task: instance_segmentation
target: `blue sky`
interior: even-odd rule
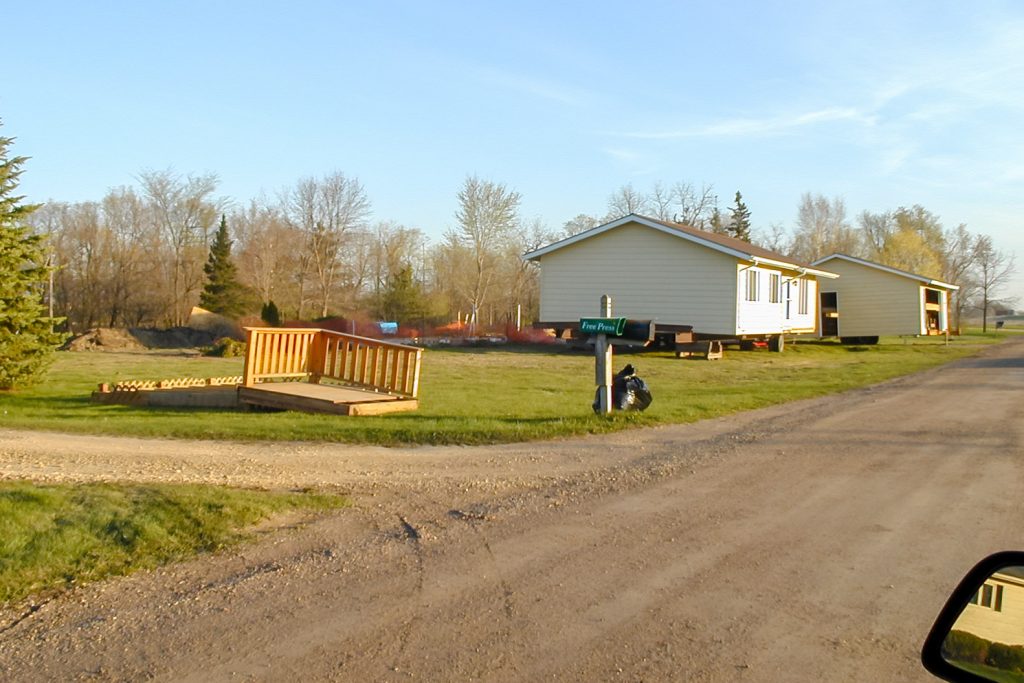
[[[270,197],[304,177],[340,171],[360,179],[372,200],[375,219],[396,221],[438,236],[453,223],[456,192],[468,173],[499,181],[521,192],[523,214],[557,228],[578,213],[603,214],[609,194],[625,183],[646,191],[657,181],[713,184],[724,208],[740,189],[759,229],[777,222],[791,228],[802,192],[844,197],[851,214],[922,204],[950,227],[962,222],[1024,258],[1024,4],[1017,2],[667,2],[663,3],[447,2],[37,2],[5,7],[5,57],[0,79],[0,117],[17,153],[32,156],[20,187],[33,201],[98,199],[110,188],[131,183],[146,168],[219,174],[221,194],[241,204],[265,191]],[[1024,297],[1024,260],[1007,293]]]

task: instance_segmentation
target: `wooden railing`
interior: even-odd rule
[[[283,379],[306,379],[314,384],[326,379],[410,398],[417,397],[422,349],[415,347],[319,329],[295,328],[246,328],[248,343],[243,384],[249,387],[268,380]]]
[[[310,376],[309,363],[310,350],[319,330],[302,328],[246,328],[247,340],[247,348],[243,379],[243,385],[248,387],[267,380],[294,378],[306,379]]]

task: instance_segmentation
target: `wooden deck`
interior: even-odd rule
[[[183,378],[154,381],[122,381],[115,385],[103,384],[93,394],[93,401],[138,406],[228,408],[251,406],[341,415],[373,415],[416,410],[422,348],[313,328],[247,328],[247,346],[244,373],[241,377]]]
[[[356,416],[376,415],[396,412],[416,410],[418,406],[418,399],[401,397],[358,388],[327,384],[313,384],[302,382],[268,382],[249,387],[238,387],[238,397],[240,401],[251,405],[279,409]]]
[[[248,342],[243,380],[237,396],[241,402],[256,406],[342,415],[376,415],[394,412],[416,410],[422,348],[312,328],[246,328]]]

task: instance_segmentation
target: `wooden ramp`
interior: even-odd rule
[[[422,348],[318,329],[298,328],[246,328],[248,341],[244,375],[237,397],[244,403],[272,408],[344,415],[376,415],[393,412],[416,410]]]
[[[406,398],[357,388],[326,384],[312,384],[300,382],[280,382],[275,383],[262,383],[252,387],[239,387],[239,400],[250,405],[288,410],[358,416],[376,415],[394,412],[417,410],[418,399]]]

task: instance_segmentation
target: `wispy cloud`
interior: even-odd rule
[[[650,176],[658,171],[658,161],[648,153],[623,147],[607,147],[601,150],[616,162],[632,176],[637,177]]]
[[[531,97],[543,99],[561,104],[573,106],[581,106],[591,99],[590,94],[581,89],[547,80],[523,75],[491,67],[476,67],[471,71],[477,79],[490,85],[517,92]]]
[[[644,155],[636,151],[622,148],[605,148],[604,153],[621,162],[628,163],[638,163],[644,159]]]
[[[868,125],[874,124],[874,117],[866,114],[857,109],[848,107],[832,107],[812,111],[767,118],[744,118],[730,119],[674,130],[642,132],[636,131],[624,133],[624,137],[640,139],[666,140],[699,137],[728,137],[765,136],[785,133],[809,126],[832,122],[853,121]]]

